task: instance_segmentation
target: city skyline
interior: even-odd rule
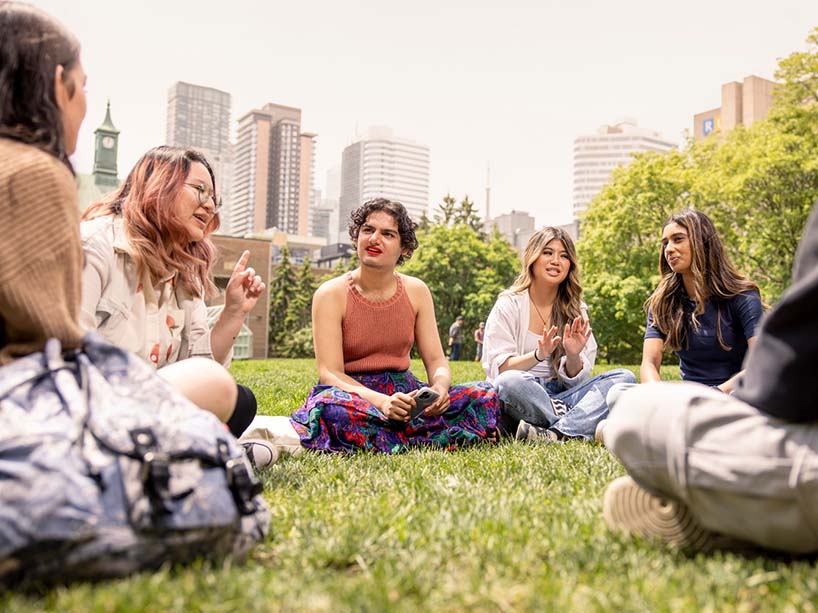
[[[491,164],[493,216],[515,209],[531,211],[539,224],[565,222],[571,219],[572,147],[574,137],[629,116],[672,141],[681,143],[684,129],[692,132],[693,114],[720,104],[720,85],[752,74],[771,79],[778,59],[805,47],[804,38],[818,23],[818,4],[785,0],[776,4],[730,1],[718,4],[693,1],[682,6],[658,6],[654,3],[548,2],[535,6],[517,0],[494,12],[486,5],[456,1],[442,5],[422,0],[409,6],[366,1],[352,8],[325,1],[263,8],[245,0],[229,3],[191,2],[124,4],[82,0],[66,3],[51,0],[35,2],[65,22],[83,42],[83,62],[89,75],[87,117],[74,161],[79,172],[89,172],[93,163],[93,130],[103,116],[108,97],[120,131],[119,173],[124,176],[143,152],[164,141],[166,92],[176,80],[224,90],[233,96],[232,139],[239,116],[270,101],[303,109],[303,123],[317,134],[316,177],[340,163],[342,149],[372,125],[388,125],[398,134],[429,145],[431,152],[430,204],[435,205],[448,191],[458,199],[467,194],[484,210],[486,165]]]

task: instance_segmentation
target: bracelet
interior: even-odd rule
[[[533,353],[535,360],[539,363],[543,361],[544,361],[545,358],[540,359],[538,356],[537,351],[538,347],[537,349],[536,347]]]

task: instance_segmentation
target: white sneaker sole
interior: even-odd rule
[[[656,539],[677,548],[692,551],[701,551],[709,549],[714,545],[714,534],[701,526],[683,503],[655,496],[640,487],[631,477],[626,476],[618,478],[608,485],[604,496],[603,507],[603,516],[607,524],[612,530],[650,539]]]

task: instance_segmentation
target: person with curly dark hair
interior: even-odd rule
[[[366,202],[351,213],[348,231],[353,243],[357,241],[361,228],[372,213],[379,211],[384,211],[390,214],[396,222],[398,232],[400,237],[401,253],[397,261],[397,265],[401,265],[406,260],[410,258],[419,245],[415,234],[417,223],[413,221],[402,204],[383,198],[376,198]]]
[[[361,264],[356,270],[323,283],[314,294],[312,320],[319,384],[312,389],[305,404],[289,418],[304,448],[332,452],[352,452],[363,449],[391,453],[420,445],[450,449],[495,438],[501,405],[494,389],[486,382],[451,386],[451,372],[439,337],[432,296],[426,284],[419,279],[396,272],[398,264],[411,256],[418,244],[415,234],[416,223],[410,218],[402,204],[381,198],[368,201],[352,213],[349,230]],[[436,399],[419,414],[415,414],[419,390],[426,385],[410,372],[410,352],[415,343]]]

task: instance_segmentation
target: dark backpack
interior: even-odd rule
[[[82,349],[63,354],[56,339],[49,340],[43,353],[33,354],[0,369],[0,582],[18,578],[60,580],[117,576],[171,562],[184,562],[200,556],[211,558],[244,557],[254,545],[268,535],[269,514],[257,480],[243,450],[215,416],[196,407],[157,376],[153,368],[132,355],[89,334]]]

